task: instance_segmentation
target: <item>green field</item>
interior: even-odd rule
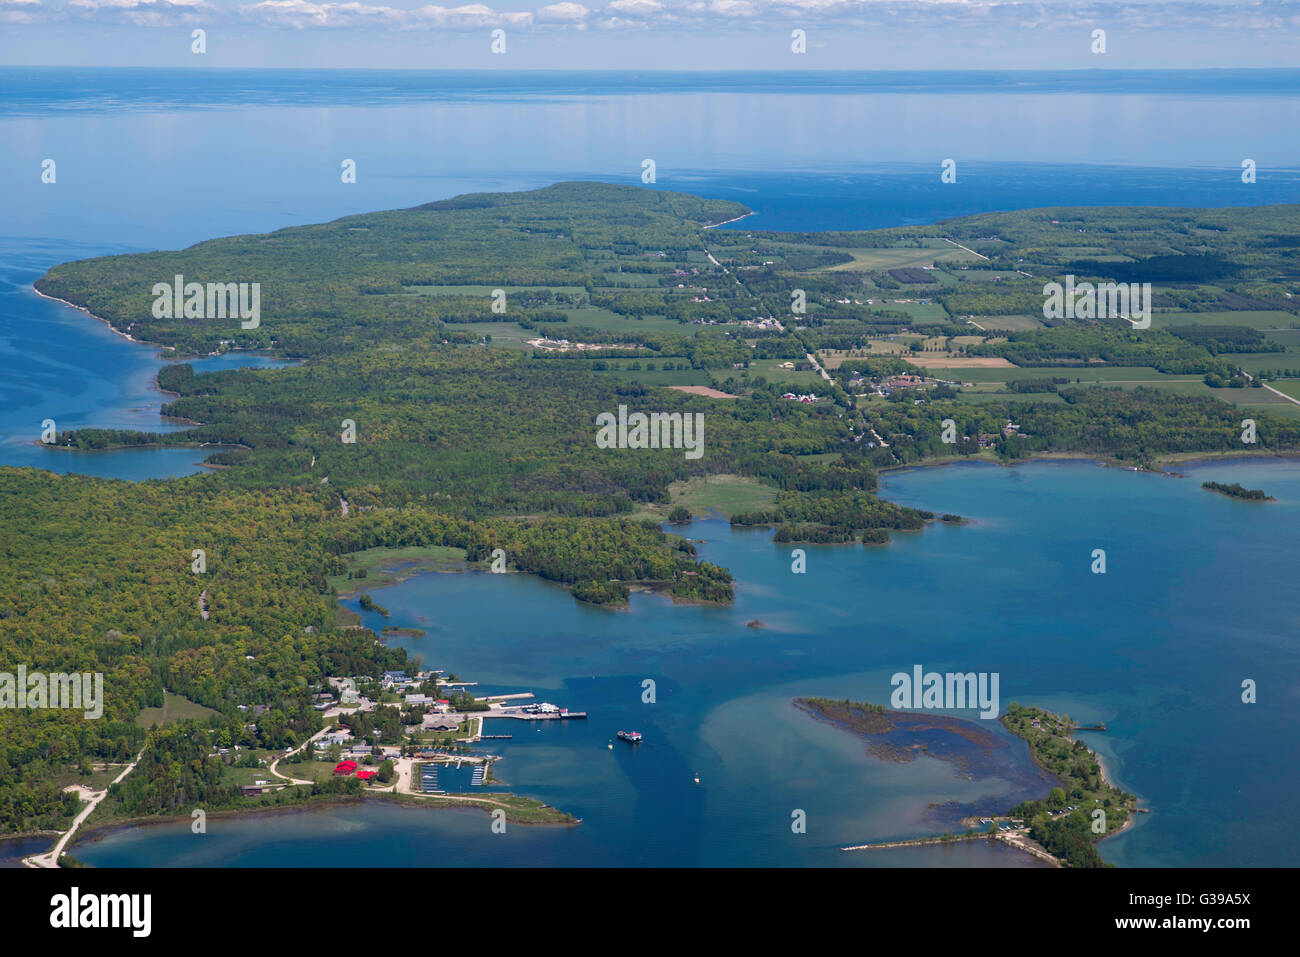
[[[939,262],[968,262],[981,261],[975,256],[947,243],[925,248],[907,247],[892,247],[834,250],[847,253],[853,257],[853,261],[828,267],[828,271],[858,271],[875,272],[896,268],[927,266]]]
[[[933,301],[925,303],[913,302],[895,302],[891,301],[883,307],[888,310],[906,313],[916,324],[937,323],[946,322],[949,317],[943,306]]]
[[[675,320],[649,314],[641,319],[624,316],[602,307],[585,306],[575,309],[560,309],[568,318],[570,326],[577,328],[588,328],[604,332],[671,332],[688,335],[699,328],[683,324]],[[563,338],[574,338],[562,335],[563,325],[545,324],[546,333],[553,336],[560,332]]]
[[[138,727],[147,729],[156,724],[160,727],[168,722],[194,718],[203,718],[219,713],[211,709],[191,701],[180,695],[164,691],[164,702],[161,707],[145,708],[136,716],[135,723]]]
[[[410,293],[421,295],[448,296],[466,296],[490,298],[494,290],[498,288],[505,290],[507,302],[512,295],[533,291],[549,290],[557,294],[586,296],[587,292],[584,286],[515,286],[507,285],[501,286],[479,285],[412,285],[404,287]]]
[[[595,286],[604,289],[615,289],[629,286],[635,288],[657,288],[661,286],[661,279],[664,273],[612,272],[595,276]]]
[[[311,760],[295,763],[282,761],[276,768],[282,774],[295,779],[322,782],[327,781],[332,777],[336,762]],[[251,784],[254,779],[263,779],[285,783],[271,774],[264,767],[248,780],[238,782],[242,784]]]
[[[483,322],[464,327],[476,334],[481,336],[486,335],[491,337],[491,345],[521,350],[529,350],[533,347],[526,345],[526,339],[537,338],[537,333],[527,329],[515,322]]]
[[[630,369],[633,360],[610,361],[610,368],[604,372],[597,372],[598,375],[608,375],[626,382],[638,382],[646,386],[696,385],[706,387],[714,387],[714,381],[707,370],[699,370],[690,368],[665,370],[660,362],[654,362],[655,370],[646,370],[646,362],[641,362],[641,370]],[[676,365],[681,360],[670,363]]]
[[[793,388],[797,387],[806,391],[825,391],[828,385],[815,371],[810,370],[785,369],[779,368],[782,362],[798,360],[766,359],[752,360],[748,370],[750,378],[762,377],[773,383],[779,383]],[[723,378],[736,373],[732,370],[718,370],[719,377]]]
[[[776,498],[776,489],[762,484],[753,479],[735,475],[721,474],[671,483],[669,487],[671,503],[667,505],[646,505],[637,516],[664,520],[673,507],[682,506],[691,512],[692,516],[702,516],[712,510],[727,518],[736,513],[760,510],[770,507]]]
[[[999,368],[948,367],[931,367],[926,370],[928,374],[941,378],[977,384],[1002,383],[1009,381],[1049,381],[1055,378],[1068,379],[1067,386],[1106,385],[1154,385],[1167,382],[1186,381],[1203,382],[1200,375],[1167,375],[1147,366],[1109,366],[1045,368],[1012,366]]]
[[[1275,380],[1267,380],[1267,385],[1278,391],[1298,400],[1300,400],[1300,379],[1277,379]]]
[[[974,321],[978,326],[988,329],[1019,331],[1025,331],[1042,328],[1043,324],[1038,318],[1026,315],[1010,315],[982,316],[976,315]]]
[[[1300,316],[1279,310],[1280,311],[1229,311],[1207,312],[1155,312],[1152,317],[1152,328],[1171,326],[1194,325],[1244,326],[1261,330],[1277,329],[1288,330],[1300,326]]]
[[[348,569],[351,573],[366,572],[363,578],[349,578],[347,574],[331,576],[326,580],[341,596],[393,584],[419,572],[447,569],[465,561],[466,551],[462,548],[439,546],[408,546],[404,547],[377,547],[347,555]],[[396,566],[402,566],[399,574],[393,573]]]

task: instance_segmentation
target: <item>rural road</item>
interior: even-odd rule
[[[64,791],[76,791],[88,802],[86,807],[75,817],[70,827],[59,839],[51,850],[43,854],[30,856],[22,861],[27,867],[53,868],[58,866],[58,859],[81,824],[91,815],[98,805],[107,796],[107,789],[97,792],[81,785],[70,785]],[[143,749],[136,757],[111,783],[116,784],[123,780],[137,765],[143,755]]]

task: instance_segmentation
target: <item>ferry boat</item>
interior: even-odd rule
[[[620,731],[617,732],[618,739],[634,744],[642,742],[642,733],[635,731]]]

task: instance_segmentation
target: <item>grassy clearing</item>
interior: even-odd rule
[[[644,505],[637,517],[664,520],[674,507],[683,506],[694,516],[702,516],[712,510],[729,519],[734,513],[766,509],[776,500],[776,489],[762,484],[751,478],[737,475],[721,474],[675,482],[669,486],[670,505]]]
[[[348,555],[348,571],[354,576],[349,578],[347,573],[329,577],[328,582],[341,596],[393,584],[418,573],[450,568],[465,562],[465,549],[442,546],[408,546],[399,548],[373,548]],[[401,565],[400,574],[394,570]]]
[[[608,370],[594,374],[613,376],[624,382],[638,382],[646,386],[696,385],[714,388],[714,380],[708,371],[690,368],[684,369],[666,369],[662,367],[666,364],[677,366],[681,360],[671,360],[667,363],[654,362],[656,369],[646,369],[647,362],[639,362],[640,370],[628,368],[634,364],[635,360],[610,360]]]
[[[1267,384],[1278,391],[1297,399],[1300,400],[1300,380],[1292,379],[1280,379],[1276,380],[1267,380]]]
[[[974,322],[986,329],[991,329],[1015,331],[1027,331],[1042,328],[1043,324],[1040,320],[1032,316],[1024,315],[999,315],[995,316],[976,316]]]
[[[511,295],[538,290],[550,290],[557,294],[576,295],[586,295],[586,289],[582,286],[501,286],[497,287],[485,285],[414,285],[404,287],[407,292],[419,295],[450,296],[481,296],[489,299],[496,288],[504,289],[508,300]]]
[[[308,780],[323,783],[331,779],[336,766],[335,762],[311,760],[298,763],[282,762],[276,767],[280,774],[299,780]],[[263,768],[256,777],[286,783],[276,778]]]
[[[814,370],[780,369],[781,362],[793,362],[798,360],[769,359],[769,360],[753,360],[748,370],[750,378],[762,377],[773,383],[777,383],[806,390],[816,390],[819,385],[825,388],[826,384]],[[730,370],[719,370],[725,375],[732,374]]]
[[[195,718],[204,718],[218,712],[194,702],[180,695],[164,691],[164,702],[161,707],[145,708],[136,716],[135,723],[138,727],[147,729],[156,724],[161,727],[167,722]]]
[[[450,327],[455,330],[467,329],[481,336],[486,335],[491,336],[491,345],[522,350],[532,349],[526,343],[527,339],[536,337],[536,333],[514,322],[490,322],[486,323],[476,323],[466,326],[456,326]]]
[[[1300,316],[1280,311],[1231,311],[1209,312],[1155,312],[1152,317],[1152,326],[1156,328],[1171,326],[1198,325],[1210,325],[1248,327],[1262,330],[1269,329],[1291,329],[1300,323]]]
[[[957,247],[944,243],[940,246],[920,248],[912,246],[837,250],[853,256],[853,261],[828,267],[828,271],[862,271],[875,272],[889,269],[926,266],[939,262],[970,262],[983,261]]]
[[[921,303],[916,301],[899,302],[890,300],[881,307],[885,310],[906,313],[915,324],[922,324],[946,322],[949,317],[943,306],[934,302]]]
[[[549,323],[539,324],[539,331],[544,330],[548,336],[580,340],[580,334],[572,335],[566,333],[566,326],[577,330],[585,328],[603,332],[639,332],[643,333],[666,332],[688,335],[702,327],[681,324],[676,320],[657,315],[648,315],[640,319],[624,316],[602,307],[584,306],[580,308],[560,310],[569,318],[567,324]]]

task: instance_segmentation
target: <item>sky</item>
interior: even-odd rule
[[[0,0],[0,66],[314,67],[436,69],[625,69],[686,70],[1211,68],[1300,67],[1300,0],[861,0],[507,0],[441,7],[418,0],[251,0]],[[493,52],[493,30],[504,30],[504,52]],[[1097,50],[1096,30],[1105,30],[1105,52]],[[803,30],[804,52],[796,52],[795,30]]]

